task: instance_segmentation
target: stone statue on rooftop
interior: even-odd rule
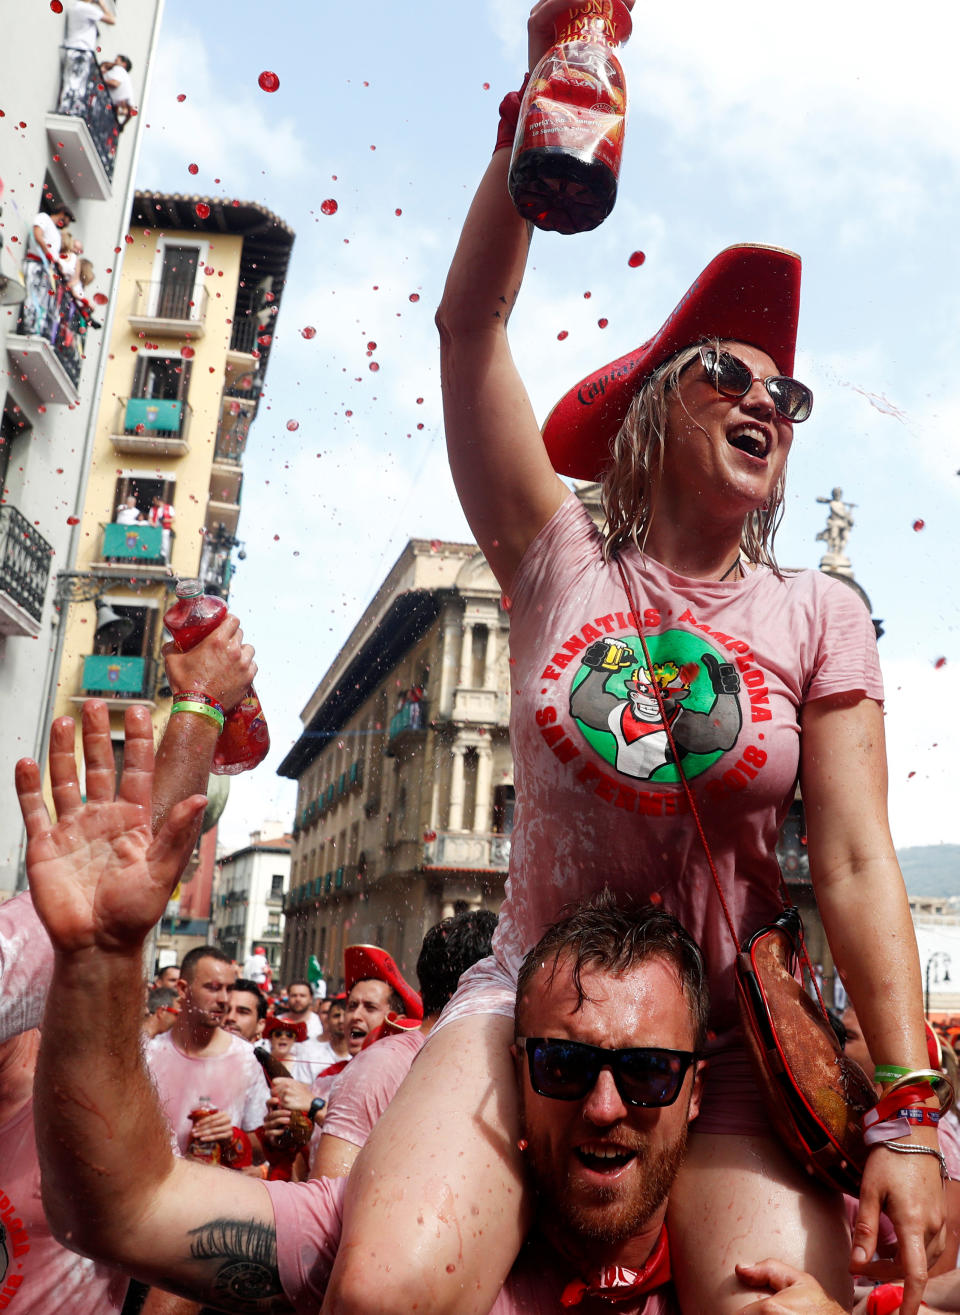
[[[852,511],[856,504],[843,502],[841,487],[833,488],[830,497],[818,497],[817,502],[828,506],[827,524],[816,536],[816,540],[826,542],[827,548],[820,562],[820,569],[840,573],[852,575],[852,565],[846,553],[847,545],[854,522]]]

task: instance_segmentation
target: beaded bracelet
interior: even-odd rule
[[[219,731],[223,730],[225,718],[223,713],[213,707],[201,702],[184,700],[173,703],[171,715],[181,712],[189,712],[198,714],[209,718],[217,724]]]
[[[186,700],[202,702],[208,706],[216,709],[221,715],[225,716],[225,710],[219,702],[201,691],[189,690],[191,691],[182,691],[175,693],[173,697],[175,702]]]

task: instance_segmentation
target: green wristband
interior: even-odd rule
[[[170,715],[180,712],[190,712],[205,716],[216,722],[221,732],[224,726],[224,715],[216,709],[203,703],[185,700],[174,703]]]
[[[888,1064],[875,1066],[874,1073],[874,1082],[878,1084],[887,1084],[909,1075],[917,1074],[917,1080],[932,1084],[932,1078],[909,1068]]]

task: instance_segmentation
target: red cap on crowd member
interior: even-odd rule
[[[273,1015],[268,1015],[265,1021],[263,1033],[264,1038],[269,1038],[274,1032],[294,1032],[297,1043],[301,1043],[307,1041],[307,1027],[305,1022],[283,1018]]]
[[[423,1010],[420,994],[406,982],[389,953],[374,945],[352,945],[344,949],[345,979],[348,994],[359,980],[373,979],[383,981],[403,999],[406,1016],[422,1022]]]

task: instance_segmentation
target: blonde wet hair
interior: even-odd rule
[[[603,559],[610,561],[621,547],[632,544],[642,553],[655,510],[657,487],[662,476],[667,432],[669,394],[677,389],[682,372],[699,357],[700,348],[705,342],[722,351],[720,340],[710,338],[685,347],[659,366],[644,382],[633,399],[611,447],[612,459],[601,478],[601,499],[606,519],[603,544]],[[741,551],[750,562],[768,566],[780,579],[782,574],[774,554],[774,539],[782,519],[786,472],[785,467],[768,502],[745,517],[741,539]]]

